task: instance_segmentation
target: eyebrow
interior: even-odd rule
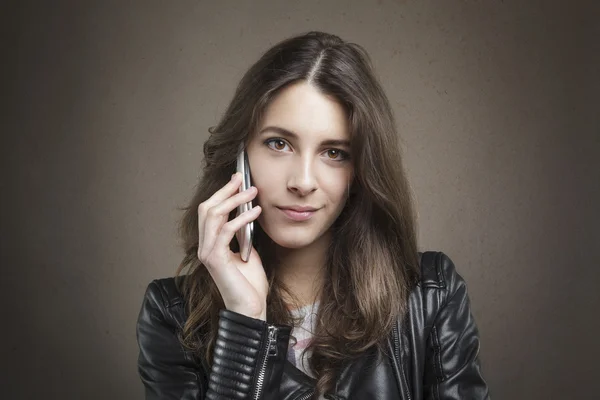
[[[298,139],[299,137],[297,134],[284,128],[276,126],[267,126],[260,131],[258,135],[261,135],[268,131],[276,132],[278,134],[289,138]],[[328,139],[321,142],[321,145],[334,146],[343,146],[350,147],[350,141],[342,139]]]

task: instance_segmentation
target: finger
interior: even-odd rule
[[[256,196],[258,192],[257,188],[252,186],[246,190],[230,197],[226,199],[217,205],[216,205],[209,211],[215,213],[215,215],[228,215],[239,206],[245,203],[251,202]]]
[[[231,197],[222,203],[208,210],[204,223],[204,227],[202,247],[199,251],[203,254],[210,254],[210,253],[214,247],[216,239],[217,238],[224,223],[226,223],[230,212],[240,205],[251,201],[256,195],[258,191],[254,188],[250,188],[250,189],[235,195]]]
[[[232,262],[223,261],[217,268],[207,268],[211,276],[223,297],[226,305],[233,306],[232,302],[236,300],[227,298],[227,293],[250,293],[254,288],[242,271]],[[226,253],[222,255],[216,254],[211,255],[216,259],[224,260],[230,257],[231,253],[228,246],[229,242],[233,239],[234,233],[247,223],[257,218],[261,211],[260,205],[253,208],[253,209],[243,213],[231,221],[224,225],[215,245],[216,253],[225,249]]]
[[[198,254],[200,261],[207,262],[214,263],[206,259],[212,254],[217,237],[220,231],[222,226],[226,221],[227,216],[210,216],[211,212],[210,211],[204,223],[204,230],[202,240],[199,244]],[[218,259],[216,262],[219,263]]]
[[[214,193],[211,197],[204,202],[205,207],[207,210],[219,204],[231,196],[238,191],[240,186],[242,182],[240,173],[235,173],[230,181],[220,189]]]
[[[244,225],[253,221],[257,219],[260,214],[262,210],[260,206],[256,206],[251,209],[239,215],[239,216],[224,224],[219,235],[218,236],[215,243],[215,248],[219,250],[225,248],[229,251],[229,244],[235,235],[236,232],[244,227]]]
[[[222,227],[227,221],[229,214],[220,213],[217,207],[213,207],[207,212],[204,225],[202,248],[198,250],[201,252],[203,257],[207,255],[212,254],[216,240],[220,233]],[[224,262],[227,260],[218,260],[215,262],[220,263]]]
[[[213,194],[210,198],[203,202],[198,207],[198,223],[199,245],[198,256],[200,253],[200,248],[203,244],[205,236],[205,223],[206,225],[208,211],[214,206],[218,204],[222,199],[230,197],[237,189],[238,191],[242,181],[240,180],[241,174],[237,173],[233,175],[231,180],[223,187]]]

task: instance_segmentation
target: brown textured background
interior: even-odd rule
[[[175,235],[176,207],[186,204],[199,173],[203,141],[226,106],[243,71],[276,41],[309,30],[326,30],[362,45],[369,51],[394,108],[406,150],[406,163],[418,202],[421,248],[446,251],[468,282],[474,313],[481,331],[483,368],[495,399],[531,399],[594,398],[600,390],[597,361],[600,350],[597,339],[599,295],[600,113],[599,8],[591,1],[315,1],[129,1],[82,2],[66,1],[2,3],[2,205],[1,209],[2,361],[0,397],[7,399],[135,399],[144,396],[136,369],[135,323],[145,287],[151,279],[173,274],[181,258]]]

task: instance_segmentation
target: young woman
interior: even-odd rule
[[[244,75],[226,112],[204,146],[205,172],[182,219],[180,229],[185,255],[175,278],[156,280],[148,286],[138,321],[139,371],[148,399],[487,399],[488,389],[481,375],[478,359],[479,341],[464,282],[444,253],[417,253],[414,215],[409,186],[401,161],[399,141],[389,102],[375,77],[368,55],[361,47],[326,33],[313,32],[280,42],[264,54]],[[241,261],[235,232],[253,220],[255,235],[248,262]],[[246,150],[254,187],[240,193],[241,176],[234,174],[240,143]],[[253,200],[254,208],[236,217],[237,206]]]

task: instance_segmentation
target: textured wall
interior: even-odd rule
[[[144,290],[150,279],[173,274],[181,258],[175,235],[176,208],[186,204],[199,173],[202,144],[228,102],[243,71],[269,46],[286,37],[312,29],[326,30],[363,45],[370,53],[394,107],[406,149],[406,162],[419,206],[421,248],[442,250],[451,256],[468,282],[474,311],[481,330],[483,367],[495,399],[592,398],[600,389],[592,354],[600,352],[595,336],[598,321],[599,213],[600,151],[598,11],[590,2],[518,1],[321,1],[283,2],[273,1],[198,1],[26,2],[2,6],[3,25],[2,156],[1,259],[3,308],[2,397],[9,399],[142,399],[142,388],[136,369],[135,323]]]

